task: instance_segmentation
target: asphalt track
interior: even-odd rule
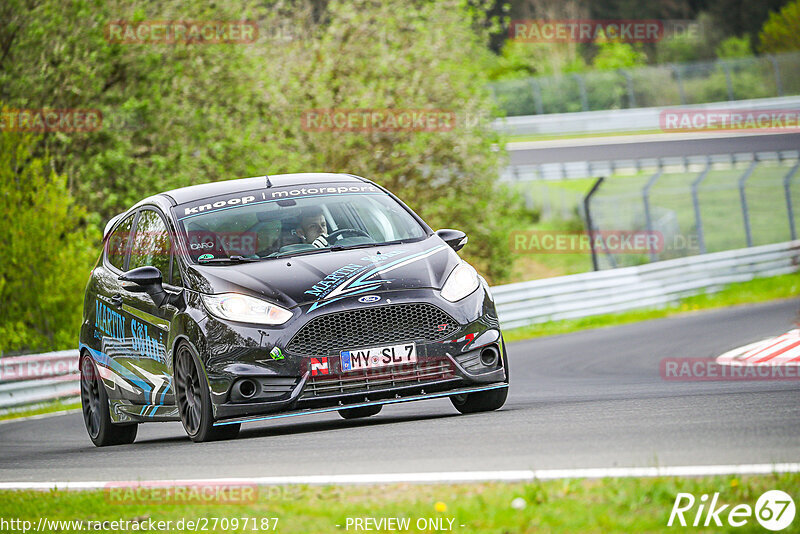
[[[625,136],[585,140],[580,139],[511,144],[509,148],[510,164],[517,165],[556,163],[578,161],[600,161],[724,154],[773,151],[800,150],[800,132],[780,134],[733,135],[701,135],[696,137],[678,134],[666,134],[655,136]],[[648,139],[642,141],[636,139]]]
[[[142,425],[135,444],[97,450],[89,441],[79,413],[0,425],[0,482],[182,479],[418,472],[779,463],[800,461],[800,381],[700,382],[665,382],[658,373],[660,360],[671,357],[713,357],[735,347],[788,331],[798,318],[800,299],[692,314],[630,325],[510,344],[512,379],[509,399],[502,411],[459,416],[447,400],[435,400],[385,407],[380,415],[361,421],[343,421],[335,413],[245,425],[237,441],[191,444],[178,423]]]

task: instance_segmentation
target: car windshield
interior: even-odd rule
[[[328,186],[315,188],[243,193],[181,205],[174,209],[186,240],[189,258],[198,263],[215,263],[238,262],[317,253],[349,248],[366,247],[382,244],[417,240],[426,237],[426,231],[409,212],[391,197],[374,186]]]

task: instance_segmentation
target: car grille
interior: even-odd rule
[[[327,314],[313,319],[300,329],[287,345],[287,350],[298,354],[313,355],[326,355],[330,352],[390,343],[416,340],[435,341],[447,338],[459,329],[458,323],[449,315],[433,305],[421,303],[412,303],[362,308]]]
[[[449,360],[435,360],[437,361],[420,362],[381,369],[362,370],[340,376],[326,377],[313,377],[308,381],[301,397],[305,399],[354,393],[364,393],[383,390],[398,387],[410,386],[457,378]]]

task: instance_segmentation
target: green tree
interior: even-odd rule
[[[739,58],[752,56],[753,52],[751,47],[749,38],[745,37],[741,37],[731,36],[720,43],[717,47],[715,51],[718,58]]]
[[[55,349],[76,347],[84,289],[95,253],[92,237],[82,226],[83,210],[76,206],[67,188],[65,178],[52,171],[48,158],[35,156],[33,152],[39,140],[33,135],[9,131],[7,127],[0,129],[0,209],[4,215],[0,270],[0,352]]]
[[[99,131],[45,134],[43,147],[51,153],[56,171],[67,176],[77,200],[91,210],[95,227],[146,195],[190,184],[272,173],[323,170],[359,173],[382,184],[405,198],[434,225],[461,227],[473,237],[465,252],[489,277],[500,281],[509,270],[511,258],[501,231],[513,221],[517,201],[495,183],[503,160],[500,140],[492,131],[489,119],[497,113],[487,90],[487,78],[479,59],[486,50],[488,31],[480,18],[486,11],[470,0],[422,1],[387,3],[375,0],[331,1],[325,7],[313,2],[219,2],[207,5],[161,0],[146,3],[118,0],[104,2],[43,0],[31,6],[22,0],[10,0],[1,8],[8,24],[0,28],[0,97],[16,108],[94,108],[103,111],[104,125]],[[256,20],[260,31],[253,44],[114,44],[103,35],[107,23],[118,20]],[[314,108],[347,108],[436,109],[452,112],[456,119],[450,131],[341,133],[305,131],[302,124],[303,113]]]
[[[800,0],[795,0],[785,5],[779,12],[771,12],[768,19],[764,24],[759,34],[760,50],[766,53],[776,53],[800,50]]]
[[[646,63],[646,56],[643,52],[639,51],[631,44],[614,40],[607,40],[603,39],[598,42],[599,47],[598,52],[593,61],[593,66],[599,70],[615,70],[628,68],[642,66]]]

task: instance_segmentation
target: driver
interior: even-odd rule
[[[314,206],[303,209],[298,226],[295,230],[295,234],[302,239],[303,243],[310,244],[318,248],[324,248],[329,246],[328,242],[326,238],[328,234],[327,229],[327,223],[321,208],[317,206]]]

